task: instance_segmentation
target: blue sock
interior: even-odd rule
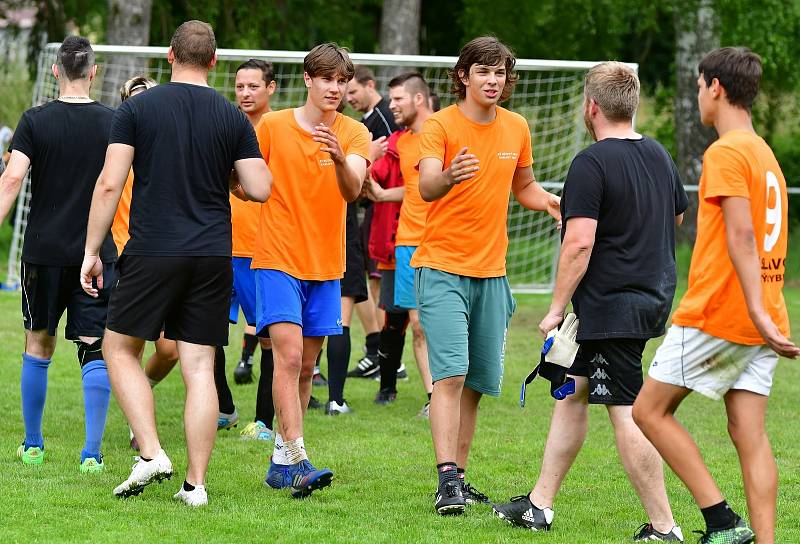
[[[22,410],[25,427],[25,447],[36,447],[43,448],[42,421],[46,397],[48,378],[48,367],[52,361],[45,359],[41,359],[23,352],[22,359],[21,388]]]
[[[100,451],[110,397],[111,389],[105,362],[101,360],[94,360],[84,365],[82,369],[82,378],[84,398],[86,441],[81,456],[81,462],[91,456],[100,461]]]

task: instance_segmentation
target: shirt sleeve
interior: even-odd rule
[[[704,200],[717,204],[722,197],[738,196],[750,199],[750,194],[746,160],[736,149],[722,145],[712,145],[706,152],[703,159],[703,169],[701,179],[703,186]]]
[[[604,192],[604,176],[600,164],[593,158],[585,154],[580,154],[572,161],[565,183],[562,198],[562,215],[564,221],[573,217],[585,217],[593,219],[599,218]]]
[[[21,117],[13,136],[11,144],[9,146],[9,151],[19,151],[25,155],[32,161],[34,153],[34,139],[31,120],[28,112],[25,112]]]
[[[523,120],[523,137],[517,164],[517,168],[525,168],[533,164],[532,147],[531,134],[527,122]]]
[[[360,124],[354,125],[354,130],[352,130],[343,150],[346,156],[349,155],[357,155],[362,157],[366,160],[368,165],[370,162],[370,147],[371,141],[369,136],[369,132],[364,124]]]
[[[424,122],[420,136],[420,161],[425,158],[435,158],[441,160],[444,164],[446,151],[447,137],[443,127],[439,121],[435,119],[429,118]],[[443,168],[449,166],[443,164]]]
[[[268,122],[265,115],[261,119],[257,125],[255,131],[257,142],[261,155],[265,162],[269,163],[271,142]]]
[[[132,104],[130,101],[125,101],[117,108],[112,119],[111,130],[109,140],[109,144],[120,143],[135,147],[136,126],[136,122]]]
[[[243,114],[240,114],[241,120],[240,135],[239,144],[236,151],[234,161],[256,158],[262,158],[262,154],[259,148],[259,143],[254,130],[251,124]]]
[[[688,207],[689,199],[675,164],[671,160],[671,165],[673,176],[674,202],[675,212],[676,216],[685,212]]]

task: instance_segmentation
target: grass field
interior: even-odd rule
[[[79,475],[78,464],[83,435],[80,379],[73,345],[61,340],[51,369],[44,431],[48,457],[43,467],[24,467],[14,455],[23,434],[19,395],[20,355],[23,345],[18,293],[0,293],[0,381],[4,384],[0,402],[0,464],[0,542],[371,542],[487,542],[610,543],[627,541],[645,517],[619,463],[611,430],[604,408],[592,408],[589,437],[557,500],[554,531],[544,535],[516,529],[493,517],[488,506],[473,507],[461,518],[440,518],[432,509],[435,474],[428,422],[414,417],[424,400],[410,348],[403,359],[410,371],[410,381],[400,383],[398,401],[391,407],[377,407],[371,402],[378,385],[364,380],[349,380],[345,394],[357,413],[332,419],[313,411],[307,419],[306,435],[312,461],[335,470],[333,486],[301,502],[261,485],[272,444],[240,441],[238,431],[222,432],[218,437],[208,476],[209,506],[196,511],[170,500],[184,476],[185,458],[182,422],[183,386],[176,372],[155,389],[162,444],[177,469],[172,481],[149,487],[142,496],[125,500],[112,498],[111,489],[126,477],[133,462],[125,420],[112,401],[104,446],[107,470],[101,475]],[[468,473],[470,481],[497,501],[527,492],[538,469],[553,403],[544,384],[536,381],[529,392],[528,406],[522,411],[517,403],[520,382],[530,369],[539,340],[533,332],[549,300],[543,296],[518,297],[519,306],[509,334],[503,396],[484,401]],[[779,365],[768,425],[781,475],[778,543],[800,543],[800,443],[797,439],[797,385],[800,375],[797,363],[785,360]],[[730,503],[740,512],[746,511],[736,457],[725,430],[723,405],[695,397],[684,405],[678,415],[693,433]],[[668,489],[675,513],[686,534],[703,527],[702,519],[680,482],[668,471]],[[248,420],[254,409],[255,385],[232,386],[241,416]],[[800,287],[786,291],[793,323],[800,324]],[[227,360],[237,360],[240,331],[234,331]],[[658,342],[654,340],[647,349],[647,362]],[[323,400],[327,393],[317,388],[314,393]]]

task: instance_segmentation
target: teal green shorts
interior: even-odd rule
[[[502,382],[506,334],[509,321],[516,306],[506,277],[486,278],[475,278],[457,275],[429,268],[420,268],[415,271],[415,285],[420,319],[427,341],[430,371],[434,382],[450,377],[465,376],[465,385],[478,392],[493,396],[499,396]]]

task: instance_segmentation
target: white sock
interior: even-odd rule
[[[296,464],[304,460],[308,460],[304,444],[303,437],[296,438],[298,439],[286,441],[284,450],[287,461],[287,464]]]
[[[290,464],[286,458],[286,450],[284,442],[282,437],[279,433],[275,433],[274,438],[274,448],[273,450],[272,461],[277,464],[285,465]]]

